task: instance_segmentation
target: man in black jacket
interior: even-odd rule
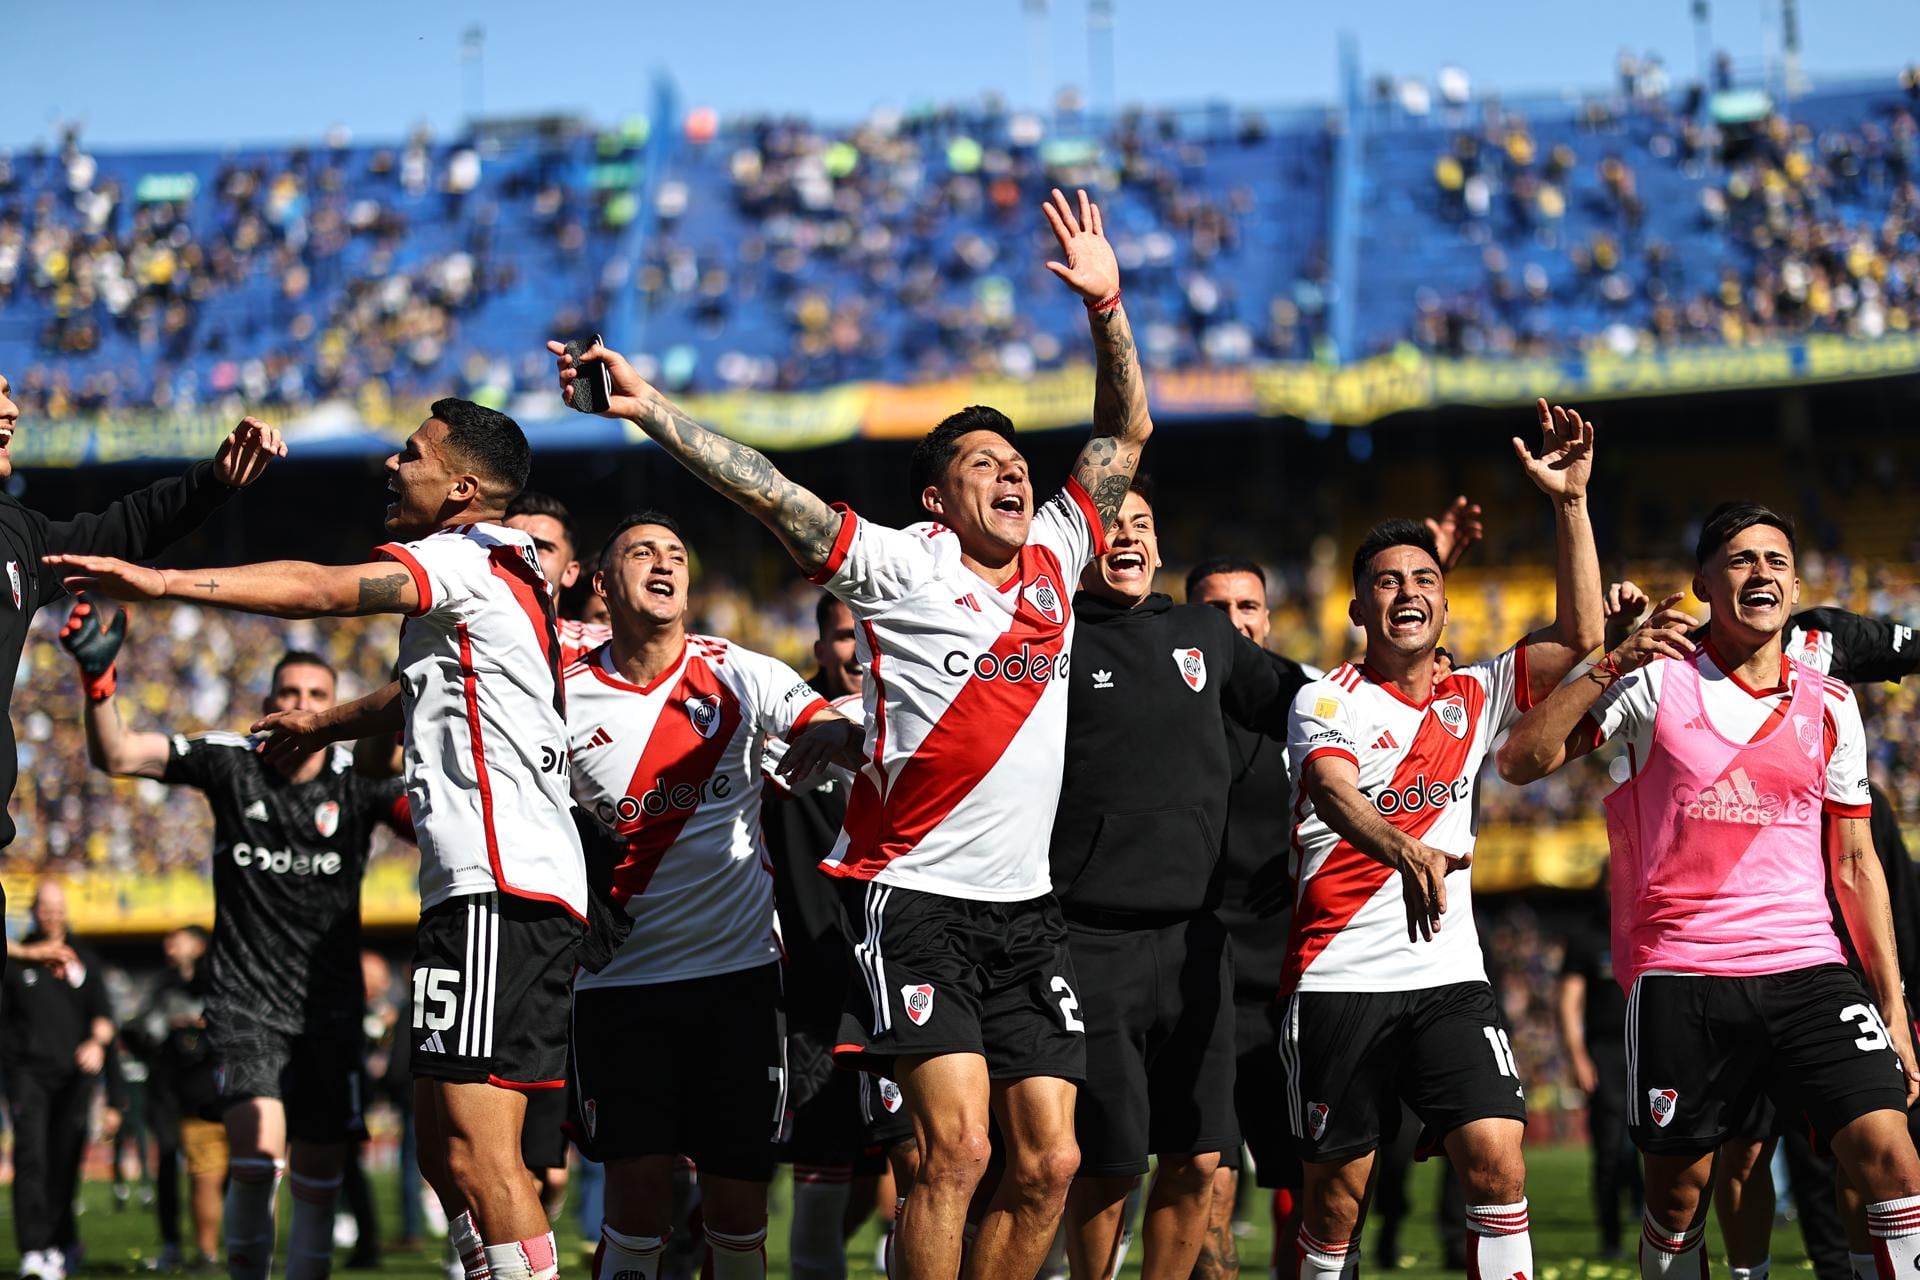
[[[1106,552],[1086,569],[1073,607],[1083,623],[1074,643],[1065,769],[1051,847],[1053,882],[1068,924],[1088,1041],[1088,1077],[1075,1109],[1082,1163],[1067,1208],[1068,1249],[1074,1276],[1106,1275],[1118,1245],[1125,1197],[1154,1154],[1160,1167],[1147,1200],[1143,1276],[1186,1280],[1199,1251],[1221,1152],[1239,1145],[1233,1102],[1234,1030],[1226,931],[1214,913],[1230,772],[1224,720],[1279,734],[1304,674],[1241,636],[1220,610],[1181,604],[1150,590],[1159,559],[1149,499],[1138,481],[1122,506]]]

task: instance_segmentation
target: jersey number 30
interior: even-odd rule
[[[419,968],[414,971],[413,1010],[413,1028],[435,1031],[448,1029],[455,1023],[455,997],[452,989],[458,986],[460,978],[459,971],[443,968]]]

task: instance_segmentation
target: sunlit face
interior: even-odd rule
[[[32,908],[32,917],[37,930],[43,935],[52,938],[64,938],[67,928],[67,900],[63,886],[55,881],[47,880],[40,883],[34,898]]]
[[[1739,532],[1709,558],[1694,580],[1694,593],[1711,606],[1711,626],[1716,630],[1728,629],[1733,638],[1748,643],[1758,643],[1785,629],[1799,596],[1795,556],[1784,531],[1769,525],[1755,525]]]
[[[523,514],[505,518],[506,526],[526,533],[533,541],[537,558],[544,574],[557,591],[572,586],[579,576],[580,568],[575,551],[560,521],[551,516],[534,514]]]
[[[268,713],[301,711],[318,712],[330,709],[335,703],[336,685],[335,674],[325,667],[310,663],[289,663],[281,668],[265,701],[265,709]]]
[[[936,519],[954,531],[964,549],[977,556],[1003,558],[1017,553],[1027,540],[1032,518],[1032,491],[1026,460],[1012,444],[996,432],[978,429],[958,438],[957,451],[941,481],[922,492],[923,505]]]
[[[856,655],[855,621],[847,605],[837,600],[829,608],[827,623],[813,647],[814,656],[828,688],[827,695],[830,699],[863,693],[865,670]]]
[[[690,576],[687,548],[679,536],[663,526],[642,523],[622,532],[606,553],[602,567],[595,575],[594,589],[605,600],[614,626],[630,621],[650,626],[669,625],[682,619],[687,606]]]
[[[1263,648],[1270,632],[1271,620],[1264,581],[1259,575],[1244,570],[1212,574],[1196,583],[1190,602],[1209,605],[1225,612],[1236,629]]]
[[[1090,562],[1082,575],[1080,587],[1089,593],[1116,603],[1131,606],[1151,593],[1155,573],[1161,565],[1151,507],[1138,492],[1128,492],[1113,527],[1108,533],[1108,551]]]
[[[446,444],[449,428],[443,421],[430,418],[411,434],[402,449],[386,459],[387,488],[392,497],[385,514],[385,527],[390,533],[405,538],[424,536],[440,526],[443,512],[450,500],[469,500],[478,489],[477,479],[459,470]]]
[[[1437,562],[1424,549],[1406,544],[1383,549],[1372,558],[1367,577],[1357,584],[1357,596],[1350,606],[1350,620],[1365,632],[1370,650],[1377,644],[1402,655],[1413,656],[1437,646],[1447,618],[1444,576]]]
[[[16,430],[20,407],[11,399],[11,384],[4,376],[0,374],[0,480],[11,476],[12,462],[10,454],[11,441]]]

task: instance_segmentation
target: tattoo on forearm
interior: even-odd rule
[[[409,579],[409,574],[402,572],[376,577],[361,577],[358,587],[358,606],[363,609],[377,609],[390,607],[400,602],[402,591]]]
[[[1139,448],[1151,426],[1143,374],[1140,370],[1130,326],[1121,307],[1103,312],[1089,312],[1099,359],[1095,377],[1093,432],[1076,468],[1075,477],[1091,499],[1104,524],[1110,525],[1117,517],[1139,462]]]
[[[811,492],[783,477],[760,451],[710,430],[670,403],[657,404],[652,424],[658,430],[654,437],[715,488],[768,521],[803,560],[815,565],[825,563],[840,525],[840,515]]]
[[[217,591],[219,585],[217,579],[208,578],[208,580],[194,584],[195,588],[206,591],[210,595]]]

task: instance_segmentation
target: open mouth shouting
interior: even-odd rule
[[[1402,603],[1394,606],[1388,614],[1389,633],[1396,636],[1414,637],[1420,634],[1424,629],[1428,621],[1428,613],[1425,607],[1416,603]]]

